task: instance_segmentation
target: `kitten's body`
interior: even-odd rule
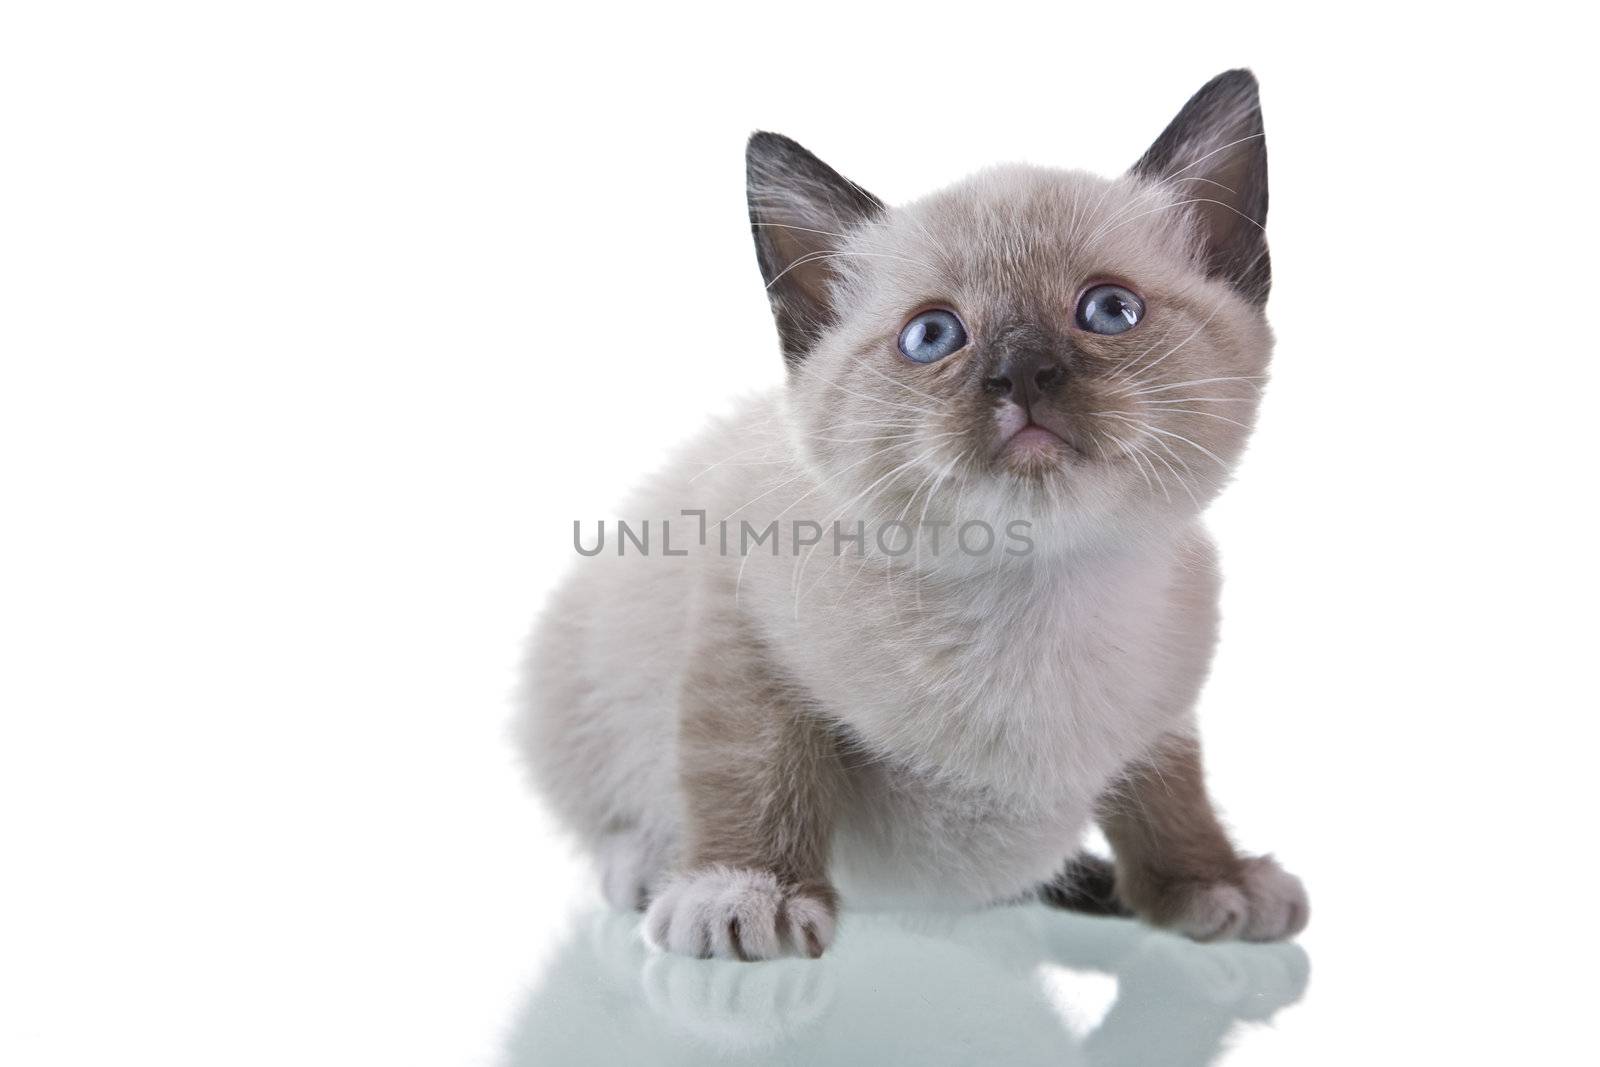
[[[1205,125],[1209,141],[1164,135],[1136,174],[1115,182],[1019,167],[990,173],[893,213],[781,138],[752,141],[752,218],[792,373],[788,389],[752,402],[678,454],[623,514],[657,524],[653,553],[611,542],[554,597],[536,640],[522,737],[538,783],[599,858],[607,896],[620,907],[650,906],[652,936],[675,951],[759,958],[791,950],[821,952],[832,936],[838,889],[848,904],[990,904],[1054,887],[1090,820],[1099,817],[1117,852],[1117,904],[1196,936],[1284,937],[1305,922],[1304,893],[1272,863],[1235,856],[1205,800],[1191,715],[1216,635],[1214,555],[1197,516],[1222,479],[1191,466],[1207,460],[1227,469],[1243,449],[1267,358],[1265,245],[1223,217],[1194,217],[1177,183],[1173,177],[1234,148],[1222,138],[1258,118],[1249,76],[1225,75],[1193,100],[1175,125]],[[885,351],[881,330],[932,301],[960,308],[973,334],[957,355],[922,367]],[[1082,288],[1108,276],[1141,287],[1152,309],[1143,333],[1098,337],[1061,319]],[[1032,551],[973,556],[931,543],[926,522],[976,520],[997,531],[1024,522]],[[796,544],[798,519],[825,529],[917,520],[916,553],[892,556],[877,542]],[[1242,155],[1230,180],[1260,199],[1239,204],[1265,218],[1264,156]],[[740,550],[741,530],[776,523],[778,544]],[[1053,444],[1007,445],[1024,422],[1054,432]],[[685,509],[702,509],[710,526],[702,545]]]
[[[698,547],[693,517],[674,520],[673,540],[689,557],[615,555],[616,544],[585,565],[555,600],[541,629],[531,702],[545,713],[527,719],[527,750],[567,815],[591,836],[621,833],[644,858],[620,857],[606,881],[615,903],[627,906],[682,853],[675,742],[691,632],[726,623],[712,605],[736,585],[739,605],[782,661],[774,664],[814,700],[819,713],[849,731],[850,790],[834,845],[834,880],[849,903],[983,904],[1018,897],[1049,881],[1080,839],[1098,798],[1121,769],[1166,733],[1188,728],[1184,716],[1202,680],[1213,638],[1215,580],[1205,535],[1191,525],[1116,547],[1109,545],[973,573],[890,571],[870,543],[865,557],[795,550],[780,519],[781,554],[720,555],[715,531]],[[734,517],[762,529],[818,484],[795,475],[781,396],[769,394],[674,458],[623,515],[678,516],[679,508],[704,509],[713,522],[754,500]],[[1173,665],[1161,674],[1146,669],[1153,660]]]

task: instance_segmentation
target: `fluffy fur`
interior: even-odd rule
[[[1269,859],[1237,856],[1206,800],[1192,713],[1215,643],[1218,582],[1213,549],[1197,520],[1244,450],[1268,363],[1265,151],[1253,77],[1230,71],[1202,89],[1132,171],[1117,180],[1023,166],[997,169],[892,210],[789,140],[759,133],[750,142],[750,205],[758,255],[791,374],[782,392],[757,398],[675,456],[626,509],[628,517],[672,522],[676,556],[617,549],[586,559],[551,602],[534,641],[519,737],[541,791],[600,860],[606,896],[619,908],[648,907],[647,934],[669,951],[743,959],[824,952],[834,935],[837,905],[980,905],[1034,895],[1071,900],[1072,857],[1085,827],[1097,817],[1116,851],[1115,905],[1198,938],[1291,936],[1308,917],[1303,889]],[[940,362],[917,365],[897,351],[907,318],[934,305],[959,314],[969,342]],[[1133,288],[1146,307],[1138,327],[1110,337],[1081,329],[1073,315],[1084,289],[1107,281]],[[1033,551],[971,555],[950,550],[958,526],[976,520],[999,532],[1024,522]],[[869,532],[897,519],[915,527],[911,552],[888,553]],[[740,522],[760,531],[777,522],[776,540],[739,553]],[[1055,434],[1053,443],[1020,448],[1009,437],[1030,422]],[[702,509],[711,528],[702,546],[684,509]],[[861,546],[828,535],[869,530]],[[720,552],[719,521],[730,530],[730,552]]]

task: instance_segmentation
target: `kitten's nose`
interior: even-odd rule
[[[1031,350],[1005,354],[995,371],[983,380],[983,390],[991,396],[1011,398],[1020,404],[1030,405],[1036,399],[1057,395],[1065,384],[1067,376],[1066,369],[1055,356]]]

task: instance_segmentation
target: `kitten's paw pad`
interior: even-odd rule
[[[1170,887],[1156,912],[1167,919],[1162,924],[1198,941],[1208,942],[1236,939],[1252,941],[1276,941],[1292,937],[1305,928],[1310,911],[1306,893],[1299,879],[1283,870],[1269,855],[1246,860],[1239,876],[1235,882],[1193,883]]]
[[[681,955],[738,960],[763,960],[793,954],[817,957],[831,944],[836,926],[837,905],[832,889],[818,883],[801,886],[783,885],[773,874],[765,871],[716,866],[685,873],[668,882],[649,906],[645,922],[646,935],[656,946]]]

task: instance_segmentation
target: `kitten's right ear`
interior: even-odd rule
[[[756,252],[778,329],[785,361],[792,367],[801,362],[822,331],[834,322],[833,285],[839,274],[836,253],[849,229],[873,218],[885,210],[880,200],[842,176],[796,142],[778,134],[757,131],[747,145],[747,196]]]

